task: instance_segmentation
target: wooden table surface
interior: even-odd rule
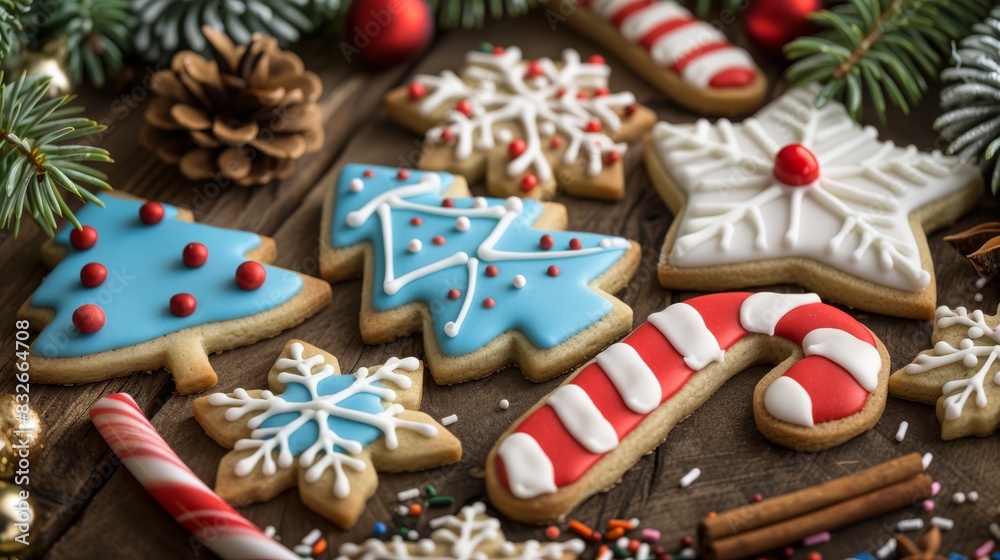
[[[989,538],[988,525],[997,518],[1000,501],[1000,445],[995,437],[942,442],[933,407],[890,398],[882,419],[874,429],[833,450],[815,455],[792,452],[768,442],[755,429],[751,408],[752,389],[766,369],[760,366],[737,376],[671,434],[663,445],[637,463],[614,490],[588,499],[572,515],[595,526],[613,517],[640,517],[646,525],[661,529],[670,551],[706,512],[745,504],[756,493],[771,496],[818,483],[915,450],[936,456],[930,471],[944,486],[935,513],[955,520],[955,529],[945,534],[943,549],[968,554]],[[326,88],[320,101],[327,134],[323,150],[302,160],[293,176],[279,184],[249,190],[223,184],[190,182],[137,145],[151,69],[139,69],[134,83],[120,91],[82,92],[88,114],[110,126],[98,143],[109,149],[117,163],[106,167],[117,190],[190,208],[200,222],[274,236],[279,249],[278,266],[317,275],[317,243],[323,193],[332,186],[342,165],[351,162],[411,166],[420,146],[417,137],[384,118],[381,94],[416,74],[460,67],[464,53],[484,41],[520,45],[527,56],[556,56],[567,46],[586,54],[602,51],[584,37],[563,26],[551,27],[541,12],[523,18],[489,23],[483,30],[444,33],[421,59],[380,73],[367,72],[343,59],[335,40],[311,40],[296,47]],[[32,386],[32,403],[48,424],[46,452],[33,458],[31,490],[40,511],[31,533],[50,559],[144,558],[159,559],[213,558],[162,510],[119,463],[88,420],[87,409],[104,394],[129,392],[184,461],[211,486],[224,449],[204,434],[192,415],[193,396],[177,396],[170,376],[161,371],[75,387]],[[414,474],[381,475],[379,490],[353,531],[341,531],[303,506],[293,490],[269,502],[240,508],[255,524],[276,526],[287,543],[297,543],[311,528],[320,527],[334,545],[367,537],[375,521],[391,522],[396,491],[430,483],[462,504],[485,498],[481,475],[486,453],[506,427],[561,381],[533,385],[513,367],[477,381],[447,388],[427,382],[422,409],[438,419],[453,413],[460,419],[451,428],[465,448],[461,463]],[[271,364],[288,338],[302,338],[338,356],[345,370],[382,362],[387,356],[423,355],[421,336],[410,336],[382,346],[365,346],[357,332],[361,281],[335,284],[332,304],[299,326],[275,338],[210,357],[221,380],[215,390],[262,387]],[[634,309],[635,322],[692,294],[667,291],[656,282],[656,260],[672,216],[653,190],[637,148],[626,155],[627,198],[616,205],[561,196],[570,211],[570,229],[622,235],[641,242],[644,256],[637,274],[620,297]],[[37,254],[45,236],[29,223],[18,238],[0,239],[0,258],[6,278],[0,287],[0,316],[11,327],[17,310],[47,273]],[[976,276],[970,264],[942,241],[940,232],[931,238],[938,283],[938,304],[975,306]],[[932,323],[854,312],[887,344],[895,371],[929,345]],[[916,507],[835,532],[832,542],[815,548],[828,558],[843,558],[862,550],[873,551],[888,538],[897,519],[918,514]],[[894,112],[882,137],[928,149],[941,146],[929,126],[938,109],[934,91],[916,114],[906,118]],[[697,117],[663,99],[615,57],[607,57],[613,68],[612,90],[631,90],[665,120],[688,123]],[[948,231],[958,231],[996,216],[992,199]],[[510,539],[542,538],[542,528],[504,521]],[[982,496],[976,505],[951,505],[951,492],[976,490]],[[0,393],[12,393],[13,351],[6,353]],[[1000,300],[993,285],[982,288],[982,307],[989,313]],[[678,488],[679,477],[700,466],[702,477],[687,489]],[[770,64],[772,97],[784,89],[778,64]],[[905,442],[897,443],[893,436],[903,419],[911,424]],[[3,345],[13,349],[13,336],[8,329]],[[511,401],[508,411],[498,409],[502,397]],[[423,533],[428,515],[414,523]]]

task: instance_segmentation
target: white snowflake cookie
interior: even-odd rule
[[[941,437],[947,440],[971,436],[986,436],[993,433],[1000,425],[1000,333],[998,329],[1000,315],[989,316],[978,310],[970,311],[963,307],[953,309],[943,306],[937,309],[933,337],[934,348],[922,352],[908,365],[892,374],[889,384],[890,393],[897,397],[936,405],[938,418],[942,426]]]
[[[720,290],[785,283],[801,284],[825,297],[853,307],[900,317],[931,318],[936,304],[936,285],[925,233],[948,225],[975,205],[983,190],[979,169],[936,151],[927,153],[878,140],[878,130],[853,123],[842,104],[832,101],[821,108],[814,107],[815,90],[810,88],[792,90],[739,125],[724,119],[712,124],[703,120],[685,126],[658,122],[647,145],[646,160],[655,186],[677,217],[668,232],[659,261],[659,279],[663,286],[676,289]]]
[[[268,375],[269,390],[237,390],[228,394],[218,393],[195,400],[194,415],[209,435],[230,451],[221,461],[216,480],[216,492],[231,503],[240,505],[270,500],[286,489],[297,486],[302,500],[307,506],[344,528],[354,525],[377,486],[376,469],[389,472],[415,471],[456,462],[461,458],[461,442],[429,416],[418,411],[422,392],[422,363],[415,358],[392,358],[377,368],[361,368],[353,374],[341,374],[335,357],[307,343],[295,340],[289,341]]]
[[[569,194],[606,200],[620,200],[624,195],[624,175],[622,161],[628,142],[646,132],[656,119],[652,111],[637,104],[631,92],[611,92],[607,83],[612,70],[598,54],[583,60],[575,50],[563,50],[561,62],[547,58],[525,59],[518,47],[493,47],[490,52],[472,51],[466,55],[466,66],[459,75],[447,70],[438,75],[417,75],[410,84],[387,93],[386,105],[389,116],[426,137],[418,168],[460,173],[475,182],[485,176],[491,196],[515,196],[534,199],[549,199],[555,195],[557,183]]]

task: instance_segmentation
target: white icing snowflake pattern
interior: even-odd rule
[[[532,540],[519,544],[505,540],[498,519],[486,515],[485,503],[477,502],[471,505],[463,507],[457,515],[449,515],[433,519],[429,523],[432,530],[430,537],[414,542],[408,542],[398,535],[387,541],[371,538],[360,544],[346,543],[341,546],[336,560],[485,560],[492,558],[502,558],[510,560],[526,560],[561,559],[569,555],[574,558],[585,549],[584,542],[578,539],[562,542],[552,542],[542,543]]]
[[[921,263],[920,246],[912,232],[909,217],[915,210],[965,188],[979,173],[974,167],[936,151],[928,153],[878,140],[878,130],[853,123],[842,104],[831,102],[821,108],[814,108],[814,88],[792,90],[751,118],[737,125],[723,118],[713,125],[703,119],[692,125],[657,124],[653,132],[660,160],[687,196],[687,203],[669,259],[676,266],[695,267],[788,257],[808,257],[872,282],[901,290],[918,291],[929,285],[931,276]],[[783,147],[796,144],[806,147],[819,163],[818,179],[801,186],[790,186],[774,178],[775,157]]]
[[[420,364],[416,358],[391,358],[373,373],[363,367],[350,376],[336,375],[332,365],[326,364],[323,355],[304,356],[303,344],[293,343],[289,349],[291,357],[279,359],[275,367],[281,371],[276,379],[287,387],[279,396],[265,389],[259,397],[251,396],[245,389],[236,389],[232,396],[220,393],[211,395],[208,401],[210,405],[231,407],[224,412],[227,421],[236,421],[250,413],[257,413],[245,422],[252,431],[250,438],[242,439],[235,444],[234,450],[254,450],[252,454],[240,460],[236,466],[236,476],[246,476],[261,462],[264,475],[273,475],[278,467],[289,468],[297,455],[300,466],[307,469],[304,476],[307,482],[316,482],[328,468],[335,473],[334,493],[339,499],[350,495],[350,485],[344,469],[363,471],[366,466],[365,462],[355,457],[372,438],[352,435],[348,426],[360,423],[377,429],[384,438],[386,449],[395,449],[398,445],[396,429],[407,429],[429,438],[437,434],[436,426],[397,418],[405,409],[398,403],[383,408],[382,401],[395,401],[396,392],[379,384],[384,379],[403,389],[411,387],[410,378],[394,370],[416,371]],[[319,434],[303,450],[296,450],[292,439],[294,434],[309,423],[315,423]],[[354,378],[347,386],[330,391],[329,378]],[[356,397],[364,395],[374,396],[363,403]],[[287,413],[295,414],[293,418],[284,420]],[[278,451],[276,463],[273,451]]]
[[[949,381],[942,386],[942,394],[947,396],[944,400],[946,420],[955,420],[960,418],[970,397],[978,408],[985,408],[988,403],[984,382],[1000,354],[1000,335],[995,328],[989,327],[981,310],[970,311],[963,307],[952,309],[942,305],[936,312],[937,327],[942,330],[956,325],[968,328],[966,337],[960,342],[958,348],[942,340],[935,344],[932,353],[918,355],[905,369],[905,373],[913,375],[925,373],[932,370],[959,363],[970,370],[978,369],[970,378]],[[993,383],[1000,386],[1000,370],[992,378]]]
[[[467,65],[461,76],[446,70],[438,76],[418,75],[414,81],[428,86],[428,94],[419,102],[418,111],[424,116],[461,101],[468,103],[465,110],[449,110],[441,124],[427,131],[427,140],[438,142],[454,137],[454,158],[461,160],[468,158],[475,151],[488,151],[498,144],[511,141],[511,126],[524,135],[525,150],[507,164],[507,175],[513,177],[531,170],[542,181],[552,179],[553,171],[543,149],[543,138],[552,138],[558,133],[569,139],[563,157],[565,164],[572,164],[582,156],[587,161],[587,173],[594,177],[602,171],[604,154],[612,152],[623,155],[628,144],[618,143],[601,130],[606,128],[614,132],[621,130],[622,122],[616,110],[626,109],[637,101],[631,92],[607,93],[610,67],[603,63],[582,62],[579,53],[570,49],[562,51],[562,63],[558,65],[547,57],[528,63],[516,46],[497,53],[469,52],[466,56]],[[583,89],[602,89],[602,95],[578,96]]]

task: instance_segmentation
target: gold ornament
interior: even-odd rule
[[[72,93],[73,85],[67,64],[68,56],[68,50],[65,39],[48,42],[38,51],[29,51],[24,55],[23,66],[25,72],[30,76],[40,75],[51,78],[49,87],[46,93],[48,97],[55,97]]]
[[[33,554],[33,543],[38,539],[37,535],[33,530],[33,523],[35,515],[35,506],[27,491],[15,484],[0,482],[0,556],[24,560]]]
[[[0,480],[12,480],[16,473],[22,449],[25,445],[30,460],[35,462],[39,459],[44,448],[44,426],[41,418],[34,409],[28,405],[18,404],[14,395],[2,395],[0,399]]]

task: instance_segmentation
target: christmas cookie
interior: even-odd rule
[[[341,546],[336,560],[404,560],[425,558],[429,560],[455,559],[460,560],[502,559],[513,560],[575,560],[585,548],[585,543],[578,538],[563,542],[542,542],[531,540],[521,543],[516,543],[506,540],[500,526],[500,521],[486,514],[485,504],[477,502],[471,505],[463,507],[457,515],[448,515],[433,519],[428,523],[431,530],[429,537],[415,541],[404,541],[401,535],[395,535],[388,541],[372,538],[360,544],[346,543]]]
[[[953,309],[943,306],[937,309],[933,337],[934,348],[922,352],[908,365],[892,374],[889,384],[890,393],[897,397],[936,405],[942,438],[948,440],[971,436],[985,436],[993,433],[1000,425],[1000,335],[997,329],[1000,322],[1000,315],[987,316],[980,310],[969,311],[963,307]]]
[[[778,363],[757,386],[752,401],[757,427],[766,438],[795,450],[816,451],[835,447],[871,428],[881,416],[886,400],[890,358],[884,346],[866,327],[842,311],[821,302],[817,295],[764,293],[720,293],[693,298],[650,315],[646,323],[598,355],[517,421],[499,440],[487,457],[486,482],[490,501],[509,517],[525,522],[542,523],[561,518],[586,498],[614,486],[631,466],[662,443],[672,428],[693,412],[732,376],[757,363]]]
[[[321,238],[321,275],[328,280],[337,281],[365,274],[360,320],[362,338],[369,344],[380,344],[422,330],[431,375],[438,383],[451,384],[482,377],[515,362],[532,381],[542,381],[569,370],[632,328],[631,308],[609,294],[622,290],[639,264],[639,245],[622,238],[596,234],[541,230],[537,228],[562,229],[566,224],[565,207],[511,197],[506,200],[471,197],[464,179],[457,175],[348,164],[331,191],[325,204]]]
[[[322,350],[294,339],[287,344],[268,375],[269,390],[237,390],[229,394],[220,393],[198,398],[194,403],[194,416],[212,438],[231,451],[220,461],[215,491],[230,503],[239,505],[270,500],[285,490],[297,486],[303,504],[347,529],[356,522],[379,483],[376,472],[410,472],[457,462],[461,456],[461,442],[429,416],[418,411],[422,395],[423,366],[417,358],[391,359],[379,367],[363,368],[352,374],[341,374],[336,358]]]
[[[466,55],[467,64],[460,76],[448,70],[437,76],[419,75],[410,84],[387,93],[385,103],[389,116],[415,131],[426,135],[419,168],[462,174],[474,182],[485,176],[490,195],[545,199],[555,196],[557,181],[568,194],[605,200],[620,200],[624,195],[623,159],[628,141],[638,137],[651,127],[656,117],[650,110],[637,104],[634,95],[628,92],[611,93],[607,85],[611,69],[597,54],[583,61],[575,50],[563,50],[561,63],[545,58],[524,61],[520,49],[496,47],[490,52],[473,51]]]
[[[657,124],[647,144],[646,161],[655,186],[676,217],[669,230],[658,262],[660,284],[673,289],[724,290],[738,287],[796,283],[849,306],[900,317],[928,318],[934,315],[936,293],[934,271],[925,233],[945,226],[973,207],[983,191],[980,170],[955,158],[878,141],[876,129],[855,125],[842,105],[834,101],[816,109],[813,89],[794,89],[752,117],[737,125],[725,120],[687,125]]]
[[[702,114],[733,116],[746,114],[760,106],[767,92],[767,79],[746,51],[731,44],[725,35],[714,26],[698,19],[679,3],[659,0],[541,0],[548,9],[547,17],[555,24],[565,21],[612,51],[666,96],[683,106]]]
[[[83,228],[66,227],[42,247],[42,259],[53,269],[30,299],[20,308],[19,317],[42,329],[31,348],[32,382],[62,384],[94,382],[162,367],[172,373],[179,393],[188,394],[212,387],[218,379],[207,356],[273,336],[303,321],[329,303],[332,294],[327,282],[261,263],[273,262],[277,254],[273,240],[253,233],[223,229],[195,223],[189,211],[158,203],[102,195],[103,207],[90,202],[76,214]]]

